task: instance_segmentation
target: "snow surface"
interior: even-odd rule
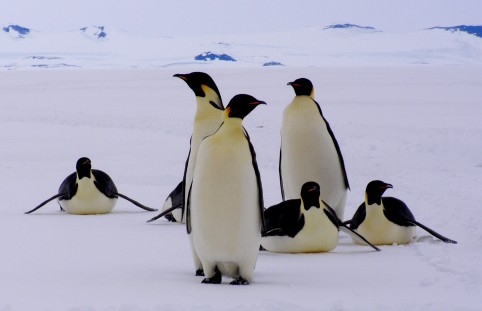
[[[104,311],[189,310],[481,310],[482,268],[481,190],[482,180],[482,66],[472,65],[340,66],[308,67],[304,66],[248,67],[186,65],[152,70],[64,70],[0,71],[0,171],[0,194],[3,200],[0,210],[0,311],[35,310]],[[347,201],[346,214],[349,218],[362,200],[365,186],[371,179],[381,179],[395,186],[385,194],[399,197],[408,204],[419,221],[460,243],[453,245],[441,243],[419,230],[421,237],[417,242],[403,246],[383,246],[381,253],[355,244],[343,234],[339,246],[329,253],[292,255],[263,252],[259,254],[253,285],[243,287],[227,286],[228,279],[221,285],[203,285],[194,273],[184,226],[161,221],[145,224],[155,214],[143,211],[121,199],[110,215],[82,216],[61,213],[53,201],[31,216],[22,214],[55,193],[63,178],[75,170],[75,161],[82,156],[91,157],[94,168],[109,172],[120,191],[151,207],[160,207],[165,197],[180,181],[188,148],[194,110],[194,96],[185,84],[172,74],[205,70],[215,79],[226,104],[233,95],[246,92],[268,102],[267,106],[258,108],[244,120],[257,153],[267,207],[280,201],[278,174],[279,136],[282,111],[295,94],[286,83],[300,77],[307,77],[314,83],[316,96],[337,137],[344,155],[351,187]]]
[[[267,63],[274,62],[289,66],[353,66],[368,65],[373,66],[427,64],[482,64],[482,38],[465,32],[440,29],[424,29],[399,33],[373,29],[369,25],[348,27],[344,25],[319,25],[266,33],[262,32],[238,35],[218,35],[209,33],[202,35],[160,36],[136,35],[114,27],[99,25],[91,25],[74,30],[53,32],[31,31],[22,38],[0,30],[0,70],[11,70],[43,68],[132,69],[154,69],[184,65],[203,64],[207,62],[203,56],[219,55],[210,63],[223,67],[260,67]]]

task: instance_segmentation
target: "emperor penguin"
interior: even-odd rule
[[[366,244],[378,251],[379,249],[357,234],[344,225],[330,206],[320,199],[320,186],[315,182],[310,181],[303,184],[301,191],[301,199],[291,199],[272,206],[264,211],[265,227],[262,234],[261,246],[267,251],[285,253],[308,253],[327,252],[333,249],[337,246],[339,238],[339,229],[343,227],[343,231],[355,236]]]
[[[416,226],[418,226],[444,242],[456,244],[457,242],[443,236],[422,224],[416,221],[412,213],[406,204],[402,201],[393,197],[381,197],[386,190],[393,187],[392,185],[379,180],[373,180],[367,184],[365,195],[365,201],[359,206],[352,219],[346,222],[351,228],[368,239],[373,243],[378,245],[406,244],[416,239]],[[359,243],[358,239],[354,238],[355,242]]]
[[[57,199],[62,211],[72,214],[86,215],[93,214],[105,214],[110,212],[114,207],[117,202],[118,197],[122,197],[137,206],[148,211],[156,211],[157,209],[150,208],[118,192],[116,187],[109,175],[102,171],[91,168],[91,160],[86,157],[81,157],[76,164],[76,171],[65,178],[59,188],[58,193],[25,214],[29,214],[37,210],[52,200]]]
[[[196,163],[196,157],[200,143],[205,137],[214,133],[220,126],[224,118],[224,108],[220,93],[217,86],[212,78],[207,74],[203,72],[194,72],[187,74],[176,74],[173,76],[184,80],[194,93],[196,100],[196,110],[194,120],[193,129],[190,142],[190,148],[186,162],[182,181],[176,187],[168,196],[165,201],[162,208],[162,212],[148,221],[151,222],[164,216],[170,221],[185,223],[184,207],[187,196],[185,189],[189,189],[191,184],[194,170]]]
[[[233,97],[226,108],[224,122],[214,134],[205,138],[199,146],[195,171],[187,203],[186,224],[188,233],[192,236],[195,250],[201,261],[205,277],[202,282],[218,284],[222,282],[222,275],[228,276],[234,279],[230,284],[237,285],[246,285],[251,283],[260,245],[261,233],[263,218],[263,196],[261,180],[254,149],[251,143],[247,132],[242,125],[243,118],[259,105],[265,103],[249,95],[240,94]]]
[[[299,190],[306,181],[316,181],[320,186],[320,198],[332,206],[339,218],[343,220],[346,198],[349,184],[342,154],[334,134],[319,105],[314,99],[314,90],[311,81],[305,78],[300,78],[287,84],[292,86],[296,95],[292,101],[284,110],[281,129],[281,144],[279,170],[281,191],[283,200],[298,199],[300,194]]]

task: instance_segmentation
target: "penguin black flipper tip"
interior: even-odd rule
[[[151,208],[144,205],[128,197],[127,196],[117,192],[115,192],[114,195],[118,196],[128,201],[144,210],[149,211],[157,211],[157,209]]]
[[[181,208],[181,206],[174,206],[170,208],[165,210],[159,214],[150,219],[145,222],[149,223],[152,222],[160,218],[165,216],[170,213],[176,209]]]
[[[409,220],[411,221],[407,221],[411,224],[418,226],[445,243],[453,244],[457,244],[457,241],[450,239],[442,235],[437,232],[418,222],[414,220]]]
[[[63,193],[59,193],[55,195],[44,201],[34,208],[26,212],[25,213],[25,214],[29,214],[39,209],[51,201],[57,198],[66,195]]]

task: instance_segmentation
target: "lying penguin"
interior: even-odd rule
[[[71,214],[79,214],[83,215],[94,214],[102,214],[109,213],[114,207],[117,201],[118,197],[122,197],[137,206],[148,211],[155,211],[158,209],[149,208],[130,198],[118,192],[114,183],[110,177],[105,172],[91,168],[91,159],[82,156],[77,162],[76,167],[76,171],[68,176],[61,184],[57,194],[48,199],[33,209],[24,214],[29,214],[37,210],[52,200],[57,199],[62,211],[66,211]]]
[[[326,203],[320,199],[320,188],[318,183],[311,181],[303,184],[301,190],[301,199],[291,199],[270,207],[264,211],[265,224],[265,228],[262,234],[261,246],[265,249],[272,252],[295,253],[303,253],[326,252],[332,250],[337,246],[339,237],[339,230],[354,236],[373,248],[378,251],[380,250],[359,234],[351,230],[345,225],[341,221],[336,215],[335,211]]]
[[[444,242],[456,244],[457,242],[443,236],[415,220],[415,218],[405,203],[397,198],[389,197],[382,197],[383,193],[389,188],[393,188],[392,185],[379,180],[375,180],[368,183],[366,188],[365,201],[359,206],[352,219],[344,223],[349,224],[351,228],[368,239],[373,243],[377,245],[405,244],[410,242],[416,238],[416,226],[418,226]],[[361,243],[355,237],[354,242]]]

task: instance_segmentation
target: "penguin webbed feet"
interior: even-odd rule
[[[203,269],[197,269],[195,272],[195,276],[205,276],[204,273]]]
[[[220,272],[218,271],[216,271],[214,275],[212,277],[208,278],[204,278],[202,282],[202,284],[220,284],[222,280],[222,276]]]
[[[234,279],[231,283],[230,281],[230,285],[247,285],[251,284],[245,279],[241,277]]]

